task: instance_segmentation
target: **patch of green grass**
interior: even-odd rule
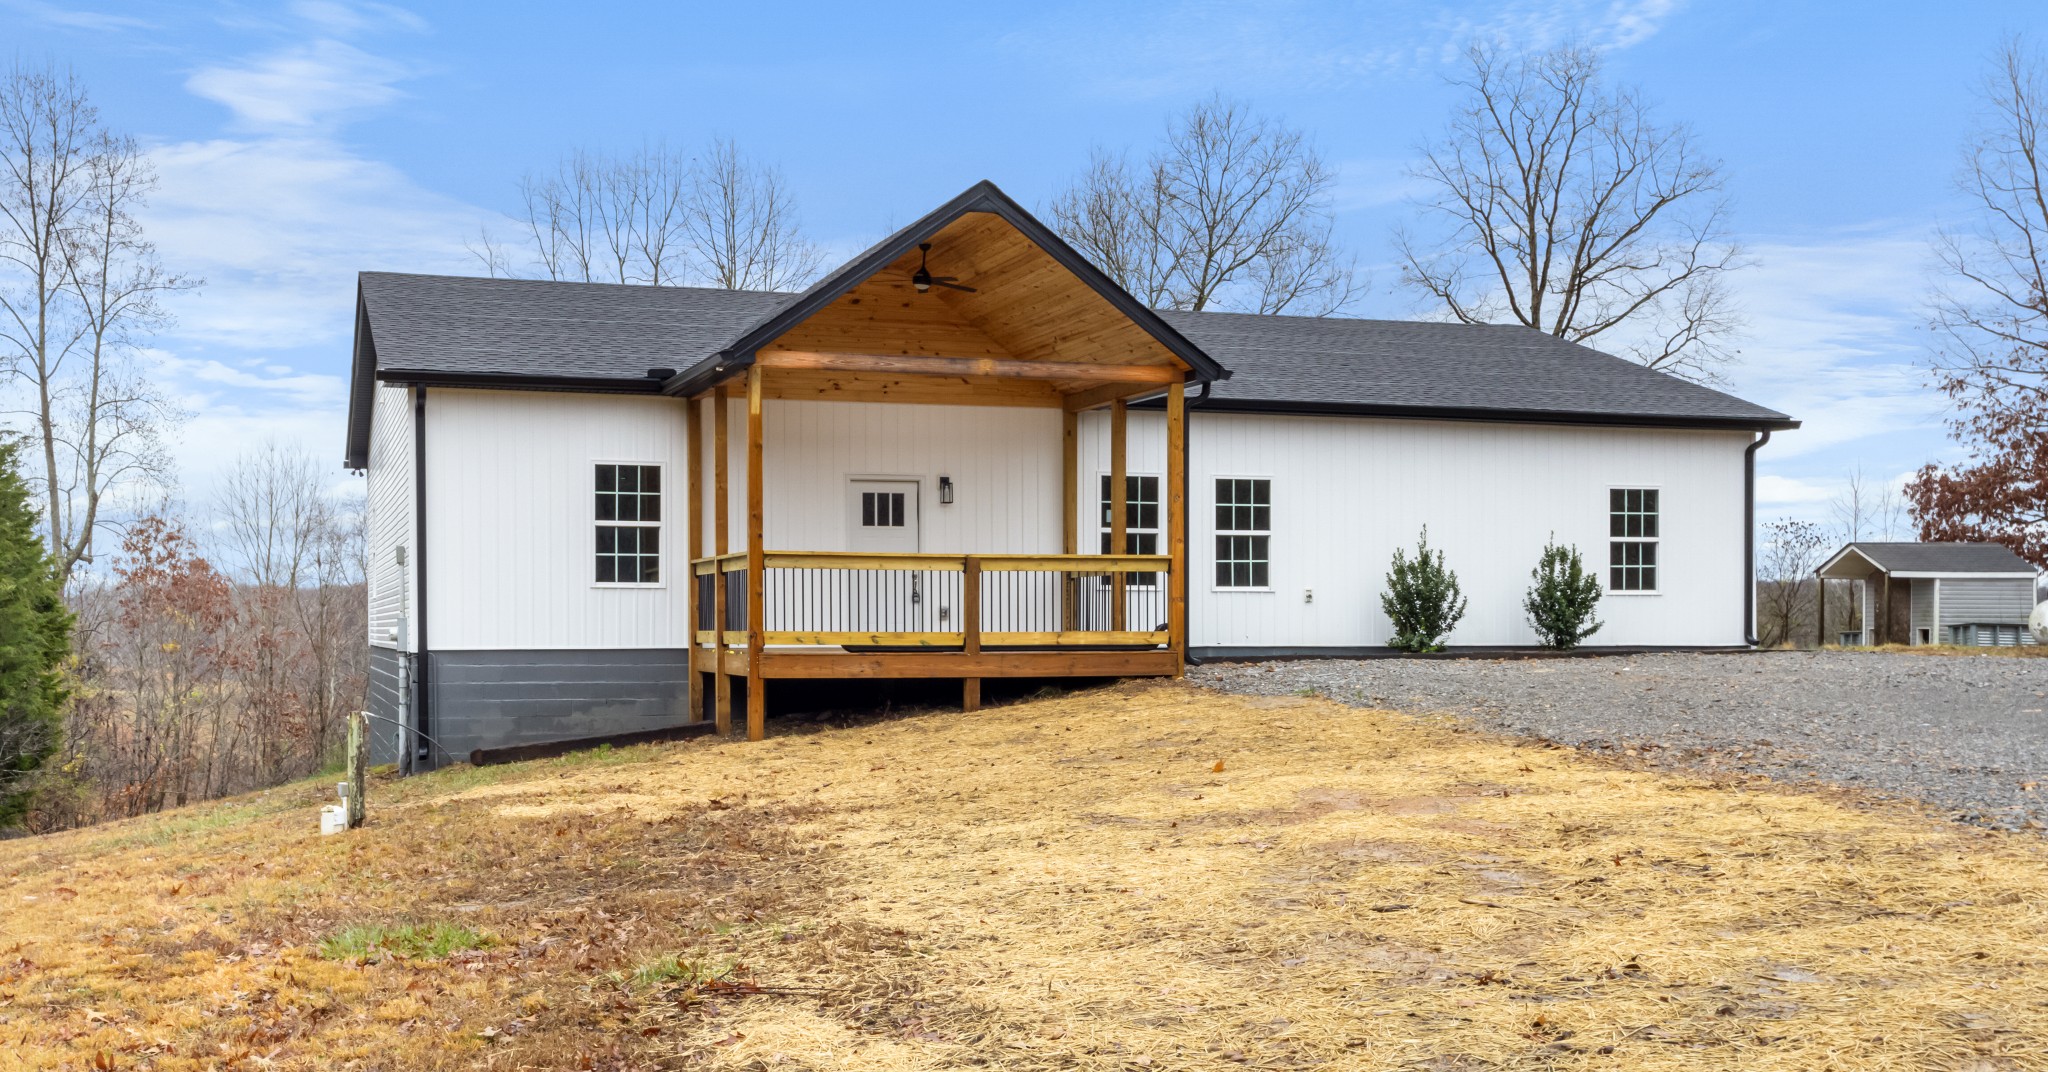
[[[97,853],[142,846],[161,846],[202,834],[234,827],[293,807],[293,802],[260,801],[251,803],[204,806],[205,810],[180,814],[174,817],[145,819],[133,827],[92,841],[92,850]]]
[[[689,959],[671,955],[640,964],[628,972],[610,972],[604,977],[614,983],[641,990],[671,985],[695,986],[728,976],[736,965],[728,959],[716,962]]]
[[[373,959],[381,955],[394,954],[414,959],[439,959],[456,952],[485,948],[496,943],[494,938],[466,926],[442,923],[412,925],[393,925],[373,924],[348,927],[322,942],[320,953],[322,957],[335,960]]]

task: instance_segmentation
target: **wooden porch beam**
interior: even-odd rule
[[[715,554],[722,557],[728,553],[729,535],[729,397],[727,388],[720,384],[713,393],[714,465],[713,539]],[[714,716],[718,733],[723,735],[731,733],[731,677],[722,670],[714,675]],[[725,649],[723,637],[728,615],[727,599],[728,589],[722,573],[714,575],[714,633],[717,649],[722,653]]]
[[[747,696],[747,736],[750,741],[761,741],[765,735],[765,695],[761,656],[764,646],[764,592],[765,582],[763,436],[763,404],[762,389],[765,370],[757,364],[749,370],[747,384],[747,540],[748,568],[746,584],[749,666]]]
[[[1169,574],[1169,647],[1178,654],[1185,651],[1188,583],[1187,571],[1187,496],[1185,464],[1186,428],[1185,398],[1182,383],[1168,385],[1166,397],[1166,477],[1168,504],[1167,523],[1171,563]]]
[[[1120,399],[1112,403],[1110,423],[1111,483],[1111,554],[1121,555],[1129,552],[1127,537],[1127,404]],[[1121,631],[1125,629],[1126,576],[1122,571],[1112,574],[1111,631]]]
[[[1067,410],[1063,413],[1062,508],[1062,546],[1064,555],[1078,554],[1079,510],[1079,418],[1077,413]],[[1075,628],[1079,589],[1078,580],[1069,574],[1061,577],[1061,629],[1070,630]]]
[[[1182,380],[1184,371],[1171,366],[1106,364],[989,358],[925,357],[810,351],[777,351],[758,352],[755,359],[755,368],[865,372],[907,375],[972,376],[987,378],[1155,385]]]
[[[1135,386],[1128,384],[1111,383],[1066,394],[1061,405],[1069,412],[1079,412],[1097,408],[1118,401],[1130,402],[1157,393],[1158,385]]]
[[[981,599],[982,573],[980,559],[971,555],[965,557],[962,577],[961,624],[963,632],[963,654],[977,658],[981,652]],[[979,711],[981,698],[981,678],[970,676],[962,679],[963,695],[963,711]]]

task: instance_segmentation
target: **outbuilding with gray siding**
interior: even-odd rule
[[[1843,642],[1861,645],[1904,644],[2018,645],[2035,642],[2026,625],[2035,605],[2037,569],[2010,549],[1994,543],[1932,542],[1854,542],[1843,547],[1815,572],[1820,579],[1858,581],[1862,628],[1843,635]]]

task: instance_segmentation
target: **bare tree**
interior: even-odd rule
[[[1872,481],[1859,464],[1847,476],[1841,489],[1828,504],[1834,523],[1835,543],[1897,540],[1905,530],[1905,509],[1896,484]],[[1862,611],[1859,586],[1867,582],[1844,580],[1835,582],[1821,581],[1833,591],[1841,591],[1843,598],[1829,597],[1827,605],[1833,612],[1831,621],[1821,623],[1822,637],[1837,629],[1854,630],[1861,628]]]
[[[1331,189],[1336,177],[1302,133],[1279,122],[1252,115],[1245,105],[1218,96],[1190,107],[1170,124],[1164,144],[1135,169],[1124,155],[1098,151],[1072,186],[1053,200],[1048,210],[1055,230],[1126,289],[1152,307],[1199,311],[1213,307],[1273,314],[1334,315],[1360,295],[1353,263],[1334,246]]]
[[[44,525],[53,557],[67,578],[80,562],[90,562],[107,495],[127,483],[159,479],[169,471],[157,431],[178,416],[131,363],[136,346],[168,321],[159,296],[199,284],[163,270],[136,217],[156,179],[131,139],[108,133],[75,76],[55,70],[15,68],[0,83],[0,265],[8,274],[0,283],[0,334],[8,374],[26,397],[17,413],[27,417],[40,450],[38,477],[44,488]]]
[[[788,290],[804,285],[816,274],[820,264],[821,252],[802,237],[791,194],[776,169],[747,161],[730,138],[713,140],[693,171],[683,225],[697,273],[712,286],[735,290]]]
[[[561,159],[552,172],[527,176],[521,183],[521,236],[531,272],[548,279],[675,286],[693,281],[728,289],[786,290],[803,285],[819,270],[820,251],[803,237],[790,191],[777,170],[750,162],[731,140],[719,139],[694,161],[657,145],[628,156],[612,157],[580,150]],[[486,228],[467,246],[487,273],[495,277],[523,274],[513,250]]]
[[[1835,523],[1835,532],[1843,542],[1897,540],[1905,531],[1905,506],[1894,483],[1872,481],[1859,465],[1846,476],[1842,489],[1830,500],[1830,511]]]
[[[240,456],[218,492],[216,538],[227,574],[238,583],[239,622],[247,634],[248,668],[240,675],[251,732],[246,737],[263,748],[254,760],[263,774],[277,778],[299,773],[309,758],[314,764],[332,741],[351,696],[344,683],[361,678],[350,660],[360,636],[360,558],[356,551],[361,535],[357,511],[327,493],[327,470],[305,450],[269,442]]]
[[[1803,631],[1799,627],[1807,623],[1807,610],[1814,602],[1814,570],[1818,567],[1827,539],[1820,526],[1812,522],[1786,518],[1763,524],[1764,541],[1758,571],[1760,638],[1767,647],[1793,643]]]
[[[1685,125],[1660,125],[1635,90],[1604,85],[1597,52],[1572,46],[1517,58],[1488,45],[1469,49],[1470,75],[1453,83],[1468,93],[1439,141],[1427,147],[1412,174],[1431,191],[1416,203],[1424,219],[1445,225],[1426,234],[1398,230],[1396,241],[1403,264],[1402,281],[1465,323],[1487,323],[1503,318],[1576,342],[1597,341],[1650,367],[1698,379],[1714,379],[1740,326],[1723,277],[1746,262],[1727,230],[1727,208],[1719,164],[1704,156]]]
[[[1941,341],[1931,361],[1934,384],[1952,400],[1951,437],[1966,445],[1970,459],[1957,465],[1924,467],[1906,487],[1922,539],[1998,541],[2037,564],[2048,562],[2048,70],[2020,38],[2004,42],[1981,89],[1983,113],[1965,148],[1957,185],[1970,203],[1970,223],[1941,229],[1934,244],[1941,279],[1931,298],[1931,324]]]

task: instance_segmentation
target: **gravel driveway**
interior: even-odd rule
[[[1853,653],[1768,652],[1730,655],[1676,654],[1528,660],[1393,659],[1212,664],[1190,671],[1190,681],[1235,692],[1289,696],[1308,690],[1343,702],[1421,713],[1448,712],[1495,730],[1592,748],[1631,749],[1650,760],[1800,779],[1815,779],[1928,801],[1957,819],[2007,829],[2040,829],[2048,814],[2048,659]]]

